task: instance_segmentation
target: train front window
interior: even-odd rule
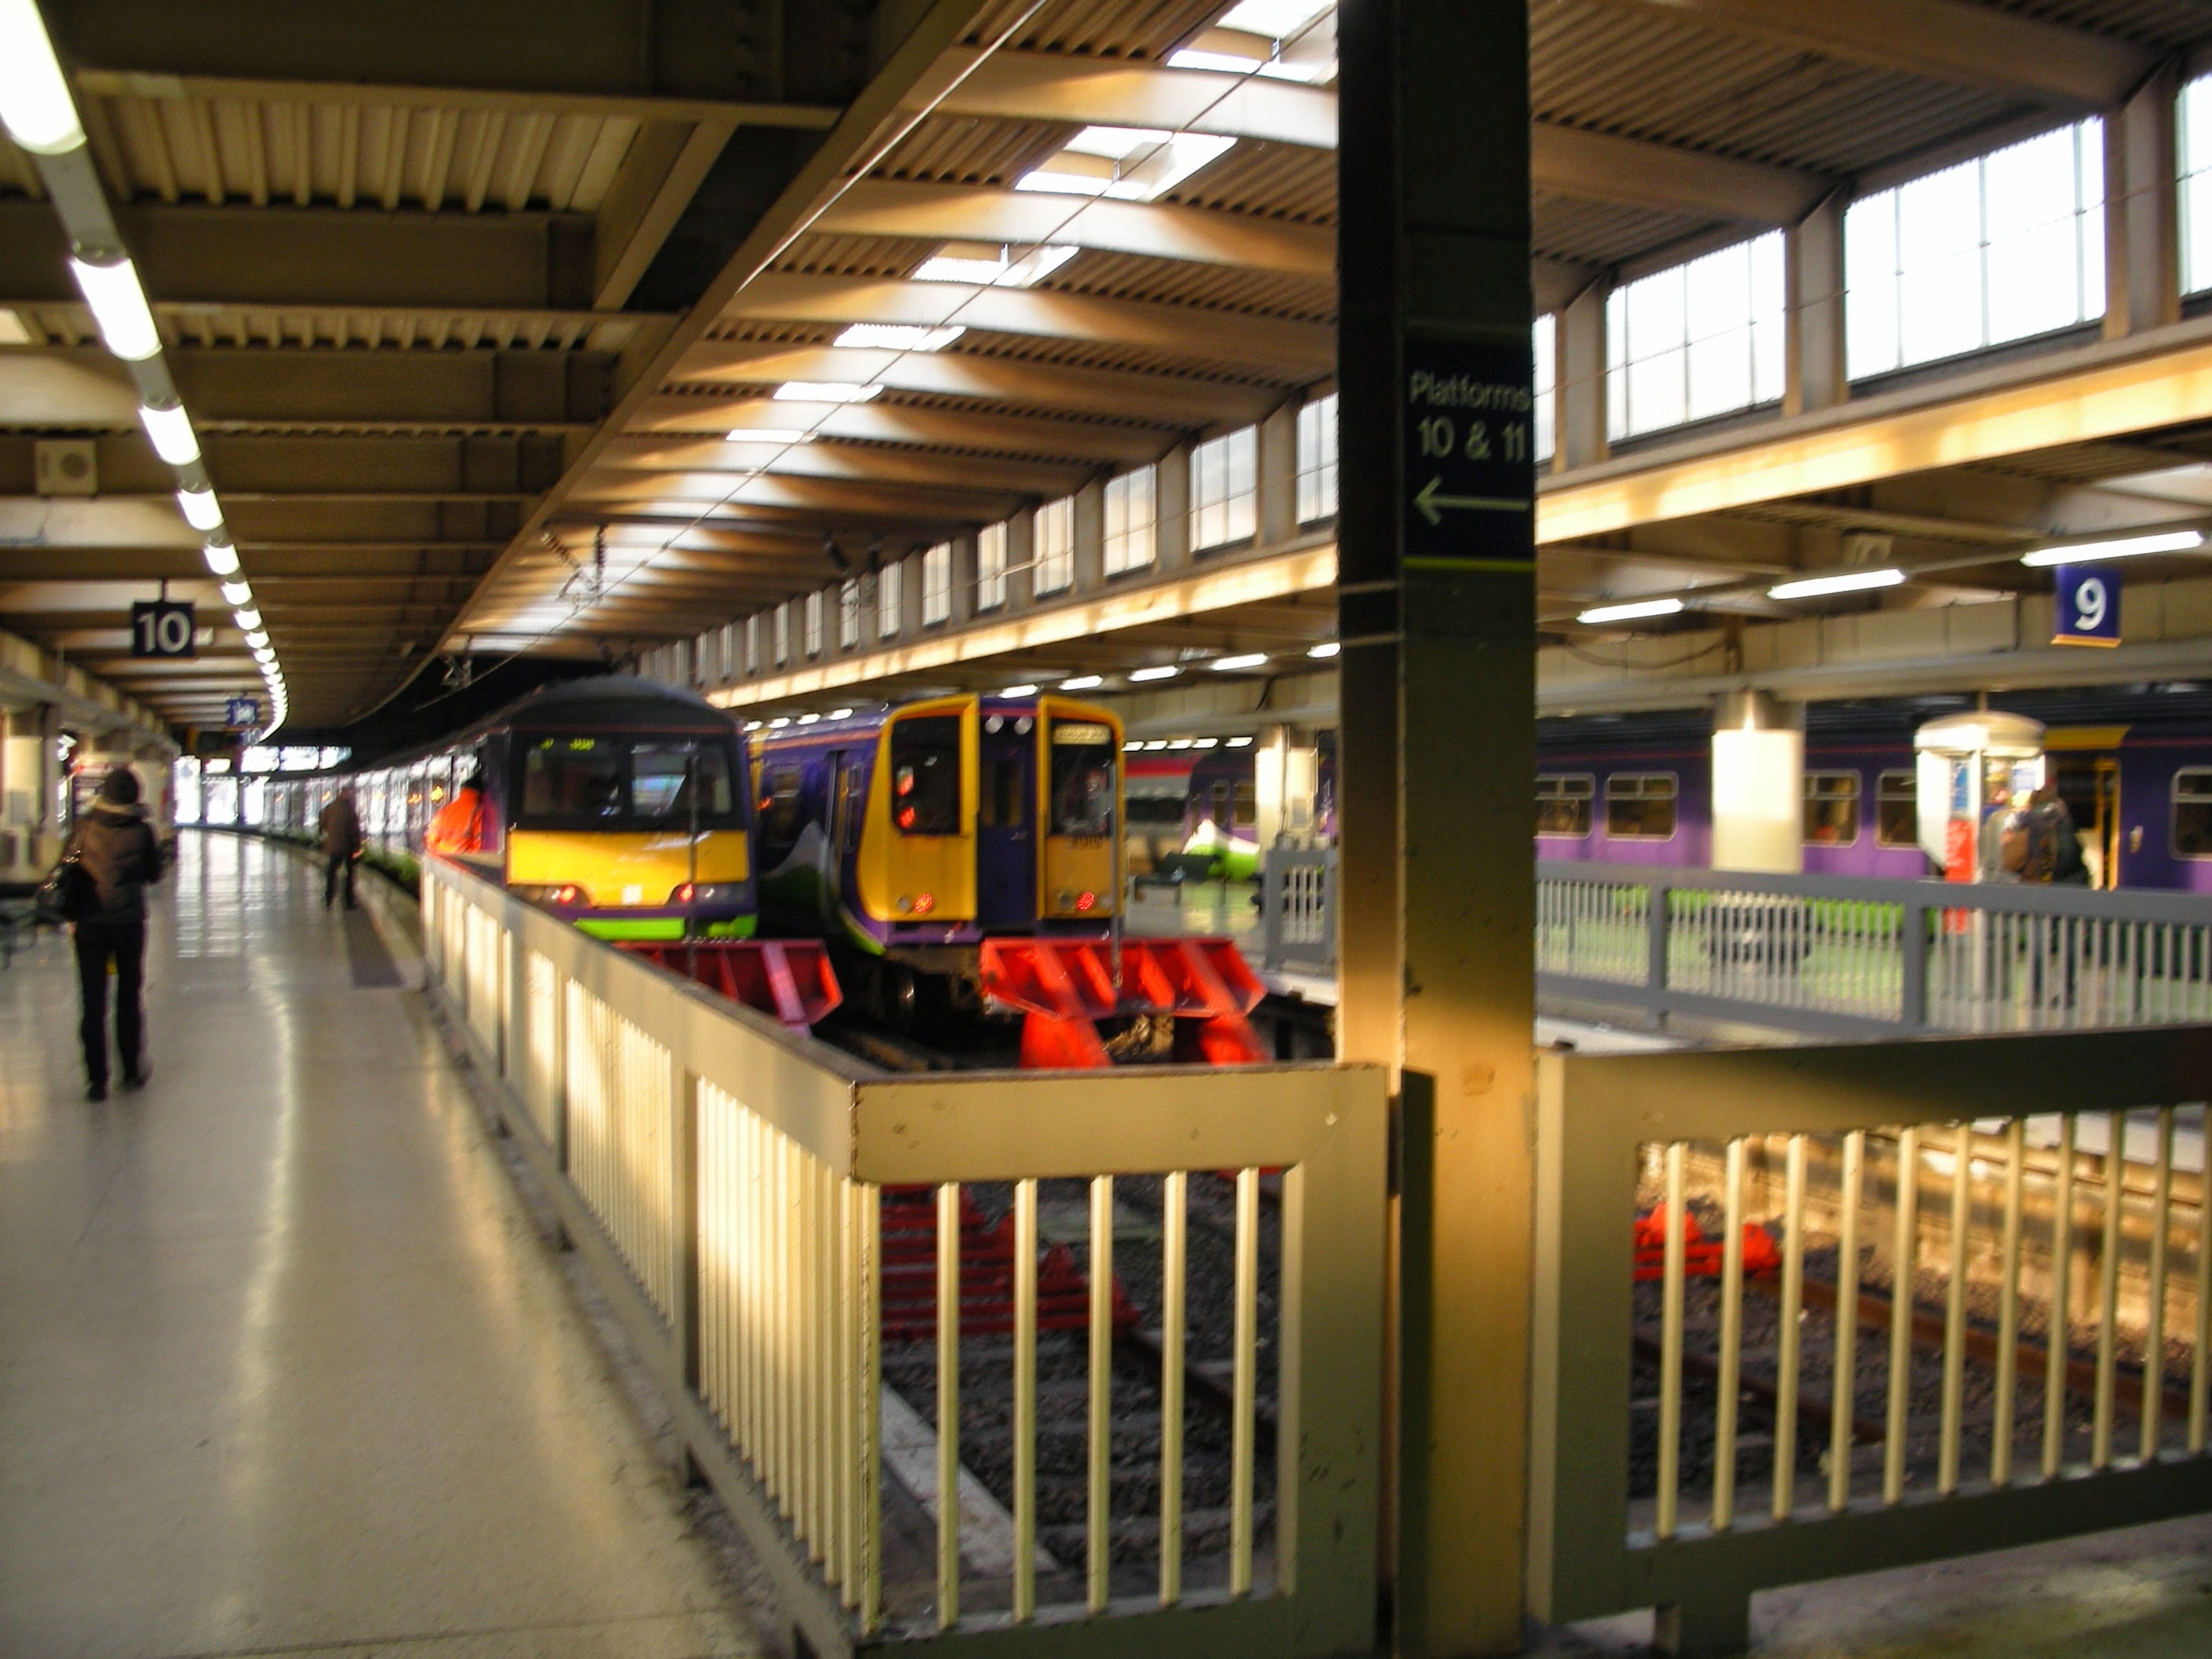
[[[1101,839],[1113,833],[1117,747],[1111,727],[1103,722],[1055,720],[1051,724],[1050,793],[1051,834]]]
[[[1802,836],[1808,845],[1848,847],[1855,843],[1858,835],[1860,775],[1855,771],[1807,773],[1804,779]]]
[[[635,818],[680,823],[696,811],[701,823],[727,821],[734,809],[729,755],[722,744],[713,743],[640,742],[631,748],[630,811]]]
[[[1591,775],[1539,775],[1536,792],[1536,832],[1539,836],[1572,838],[1586,838],[1591,828],[1595,780]]]
[[[605,822],[620,819],[624,811],[623,756],[618,741],[591,737],[558,737],[535,739],[525,752],[520,819],[575,822]]]
[[[902,835],[921,836],[958,835],[961,830],[960,720],[957,715],[915,716],[895,721],[890,731],[891,815],[894,824]]]
[[[2172,848],[2175,857],[2196,859],[2212,858],[2212,768],[2185,768],[2177,770],[2172,785],[2173,817]]]
[[[1884,848],[1914,848],[1917,846],[1917,777],[1912,769],[1884,770],[1878,778],[1876,829],[1877,846]]]

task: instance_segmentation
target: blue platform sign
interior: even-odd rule
[[[259,700],[248,695],[231,697],[228,702],[226,724],[234,728],[248,728],[258,726],[261,720]]]
[[[2103,564],[2056,566],[2056,597],[2052,643],[2114,647],[2120,643],[2119,612],[2120,583],[2118,573]]]

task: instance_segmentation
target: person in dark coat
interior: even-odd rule
[[[342,878],[347,909],[357,908],[354,864],[361,857],[364,844],[362,830],[351,788],[342,789],[322,810],[318,823],[326,860],[325,906],[330,908]]]
[[[116,1033],[125,1089],[142,1087],[151,1072],[145,1053],[142,993],[146,939],[146,888],[158,883],[162,873],[159,845],[140,800],[139,781],[127,766],[111,770],[70,838],[70,847],[94,885],[99,915],[72,925],[82,995],[81,1035],[88,1076],[88,1098],[103,1101],[108,1093],[107,986],[112,962],[116,985]]]

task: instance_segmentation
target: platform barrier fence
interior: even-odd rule
[[[878,1650],[1202,1656],[1232,1650],[1318,1656],[1366,1650],[1373,1630],[1380,1447],[1386,1113],[1382,1073],[1357,1066],[1134,1069],[1102,1073],[883,1074],[523,904],[471,873],[433,860],[421,881],[429,981],[495,1090],[499,1110],[667,1399],[690,1462],[716,1487],[775,1574],[781,1603],[817,1654]]]
[[[2205,1202],[2206,1093],[2212,1089],[2212,1029],[2172,1029],[1773,1049],[1540,1058],[1531,1592],[1537,1616],[1562,1622],[1649,1606],[1661,1609],[1662,1644],[1679,1651],[1741,1650],[1753,1589],[2004,1547],[2212,1508],[2207,1416],[2212,1365],[2212,1216]]]

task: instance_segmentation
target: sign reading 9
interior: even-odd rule
[[[2119,644],[2119,580],[2118,574],[2102,566],[2057,566],[2055,597],[2053,643],[2112,647]]]

